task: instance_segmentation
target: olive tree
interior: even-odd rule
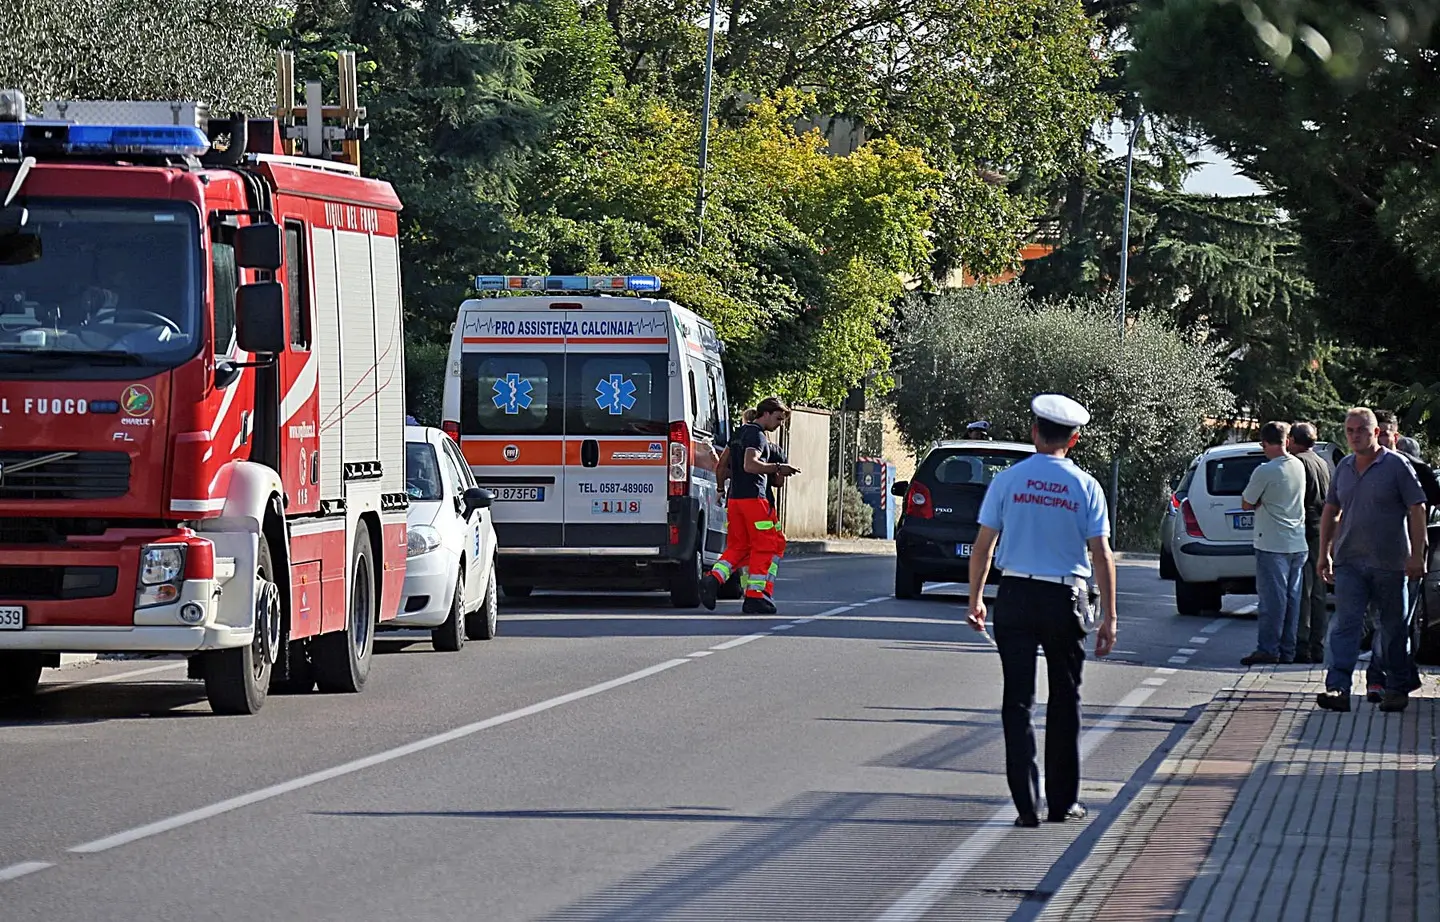
[[[285,22],[289,14],[281,0],[14,0],[0,20],[0,87],[24,90],[32,106],[53,99],[199,100],[209,103],[217,115],[240,110],[252,115],[266,115],[274,104],[275,86],[270,31]]]
[[[988,418],[995,438],[1029,441],[1031,397],[1040,392],[1066,393],[1083,403],[1093,414],[1072,457],[1108,487],[1112,458],[1120,458],[1121,488],[1116,544],[1133,549],[1153,545],[1169,479],[1211,441],[1206,418],[1228,418],[1235,400],[1223,383],[1225,368],[1220,345],[1149,315],[1131,319],[1122,344],[1110,311],[1094,300],[1039,301],[1019,284],[948,291],[933,297],[914,297],[905,304],[892,362],[898,383],[892,397],[899,429],[912,446],[921,448],[937,439],[959,437],[968,419]]]

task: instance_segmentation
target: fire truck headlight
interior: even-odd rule
[[[185,559],[185,547],[181,545],[158,545],[143,548],[140,566],[140,583],[145,586],[155,586],[174,583],[180,580],[184,571]]]

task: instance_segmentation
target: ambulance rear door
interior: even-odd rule
[[[466,311],[462,338],[460,419],[461,449],[479,485],[496,492],[492,515],[499,545],[503,548],[562,547],[565,542],[566,467],[565,463],[566,339],[560,311],[512,309]]]
[[[670,422],[670,391],[679,386],[671,353],[671,316],[668,310],[627,310],[598,306],[566,312],[566,412],[564,493],[565,547],[605,549],[654,549],[668,544],[667,445]]]

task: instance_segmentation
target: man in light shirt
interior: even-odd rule
[[[1242,495],[1242,508],[1255,512],[1256,583],[1259,597],[1257,649],[1241,661],[1244,666],[1294,662],[1304,568],[1308,557],[1304,502],[1306,482],[1304,465],[1285,449],[1291,426],[1282,422],[1268,422],[1261,430],[1261,446],[1268,460],[1254,471]]]

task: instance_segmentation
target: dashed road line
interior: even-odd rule
[[[54,866],[53,863],[33,861],[16,864],[5,868],[0,868],[0,881],[13,880]]]
[[[1216,633],[1225,627],[1229,623],[1229,619],[1221,618],[1213,621],[1201,629],[1201,633],[1208,634],[1212,634]]]
[[[1180,648],[1178,651],[1179,654],[1187,657],[1195,655],[1198,651],[1194,648]]]
[[[1189,662],[1189,657],[1176,655],[1178,656],[1172,656],[1166,661],[1173,664],[1182,665]]]
[[[1207,644],[1211,638],[1204,636],[1193,636],[1186,642],[1193,644]]]

